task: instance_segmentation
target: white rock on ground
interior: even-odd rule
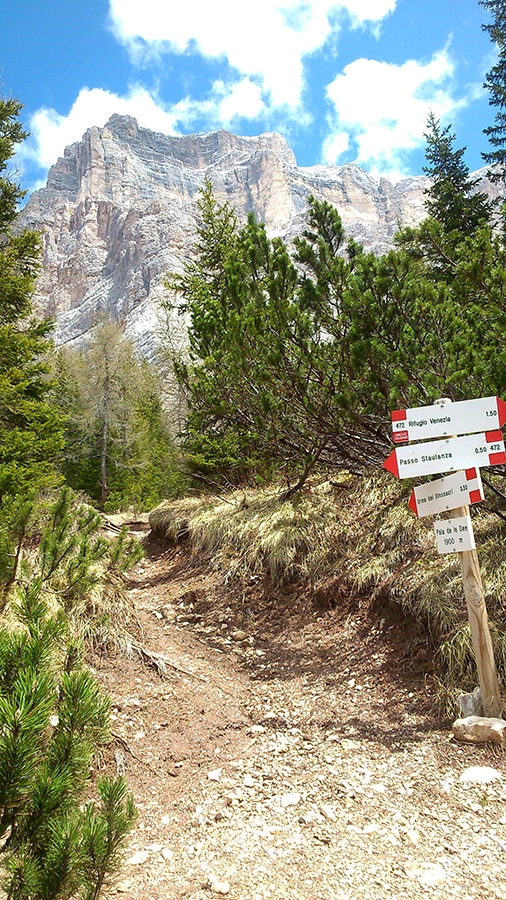
[[[454,738],[460,741],[470,743],[483,743],[489,741],[506,747],[506,721],[502,719],[490,717],[470,716],[458,719],[454,722],[452,728]]]

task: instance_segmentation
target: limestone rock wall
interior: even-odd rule
[[[269,233],[291,237],[303,228],[309,193],[328,200],[338,208],[347,231],[377,253],[386,249],[399,225],[418,223],[423,216],[423,192],[428,179],[414,177],[394,185],[383,178],[379,183],[355,165],[298,167],[292,150],[279,134],[265,134],[255,137],[239,137],[223,131],[174,138],[140,128],[134,118],[114,115],[104,128],[90,128],[79,142],[67,148],[63,157],[50,169],[46,187],[32,194],[21,216],[23,224],[43,231],[44,258],[35,298],[37,309],[56,316],[58,343],[79,342],[103,314],[120,321],[142,350],[149,353],[157,326],[157,307],[166,273],[179,270],[191,252],[196,226],[196,198],[207,177],[211,180],[218,202],[229,201],[243,219],[250,210],[265,224]]]

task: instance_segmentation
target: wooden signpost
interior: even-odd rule
[[[482,700],[485,716],[496,717],[501,713],[501,699],[479,566],[468,504],[483,500],[483,491],[478,467],[506,463],[505,447],[501,428],[506,422],[506,403],[496,396],[454,403],[447,399],[438,400],[434,405],[411,410],[397,410],[392,413],[393,439],[395,443],[419,440],[423,443],[395,448],[383,466],[397,477],[404,478],[445,473],[444,477],[414,488],[409,504],[418,517],[451,510],[451,518],[437,519],[434,525],[438,550],[441,554],[459,552],[465,596],[478,672]],[[438,436],[443,439],[435,441],[426,440]]]

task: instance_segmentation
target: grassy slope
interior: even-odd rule
[[[436,653],[442,700],[456,688],[472,691],[477,681],[463,591],[459,557],[455,554],[440,556],[436,551],[432,517],[417,520],[407,505],[410,487],[386,474],[367,479],[345,476],[333,481],[314,482],[308,490],[289,500],[283,500],[278,489],[234,492],[220,497],[191,498],[158,506],[149,516],[152,529],[174,540],[183,533],[189,533],[193,550],[211,552],[214,564],[228,575],[266,574],[273,583],[297,581],[316,593],[326,592],[332,602],[362,594],[398,605],[407,616],[421,621],[428,630]],[[506,684],[506,558],[503,551],[504,523],[492,513],[473,511],[473,522],[500,678]]]

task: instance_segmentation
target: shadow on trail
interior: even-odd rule
[[[234,654],[253,684],[270,686],[280,695],[296,681],[303,701],[295,719],[317,728],[323,740],[330,731],[340,737],[380,743],[395,751],[407,743],[417,743],[423,740],[423,735],[440,728],[443,724],[434,710],[434,694],[431,677],[432,665],[427,637],[421,626],[404,618],[396,608],[372,605],[368,596],[344,597],[332,585],[326,597],[313,598],[309,589],[291,585],[275,589],[264,578],[252,578],[248,583],[238,579],[225,584],[221,577],[203,585],[212,570],[212,559],[190,554],[188,544],[169,547],[164,542],[146,541],[146,557],[157,564],[136,575],[136,587],[153,587],[170,582],[176,587],[172,602],[188,612],[188,619],[202,623],[198,637],[219,653]],[[304,708],[305,695],[318,698],[313,709]],[[263,720],[259,712],[258,721],[271,729],[274,720]],[[241,639],[233,638],[240,631]]]

